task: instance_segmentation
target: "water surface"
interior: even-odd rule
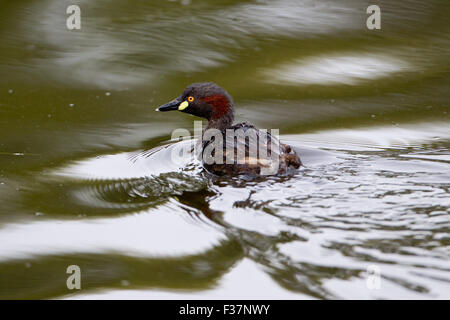
[[[0,17],[0,272],[0,298],[254,298],[277,299],[360,298],[450,299],[450,62],[449,1],[378,1],[382,11],[382,30],[371,31],[366,28],[368,2],[352,0],[192,1],[39,1],[2,2]],[[256,179],[216,179],[206,175],[196,161],[173,162],[171,151],[192,141],[170,141],[172,130],[184,127],[193,133],[193,117],[179,113],[155,113],[155,107],[175,97],[189,82],[216,81],[234,96],[238,121],[247,120],[262,128],[280,129],[281,139],[295,147],[305,165],[294,175]],[[78,4],[82,11],[82,30],[69,32],[65,26],[67,5]],[[67,290],[67,266],[79,265],[82,273],[82,291]],[[380,289],[371,289],[368,281],[374,268],[381,273]]]

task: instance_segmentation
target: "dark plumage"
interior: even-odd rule
[[[234,107],[232,98],[225,90],[213,83],[195,83],[188,86],[179,97],[158,108],[157,111],[166,111],[177,110],[207,119],[208,123],[203,133],[202,142],[203,167],[210,172],[219,175],[254,174],[252,175],[285,173],[289,167],[299,168],[301,164],[300,159],[295,151],[288,145],[280,143],[278,139],[268,132],[259,130],[252,125],[245,122],[233,125],[234,115]],[[216,137],[223,139],[223,147],[216,141]],[[235,136],[226,135],[234,132]],[[219,154],[221,148],[224,155]],[[212,158],[208,160],[208,155]],[[212,159],[216,159],[211,164]]]

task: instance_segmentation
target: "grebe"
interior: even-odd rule
[[[246,122],[233,125],[234,115],[234,107],[232,98],[222,87],[210,82],[190,84],[180,96],[156,109],[161,112],[176,110],[196,116],[207,119],[208,123],[202,135],[202,154],[203,166],[207,171],[220,176],[226,175],[249,174],[253,175],[286,173],[289,168],[299,168],[301,164],[300,158],[294,150],[288,145],[280,143],[278,139],[266,131],[260,130]],[[217,154],[219,161],[212,162],[204,154],[207,150],[212,151],[210,156],[214,158]],[[221,133],[219,138],[223,139],[219,146],[217,132]],[[231,132],[240,132],[234,136],[227,136]],[[219,153],[217,148],[223,148],[223,152]],[[212,131],[216,134],[207,134]]]

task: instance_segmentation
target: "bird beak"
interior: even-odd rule
[[[155,109],[155,111],[159,111],[164,112],[169,111],[178,110],[180,105],[183,102],[178,98],[175,99]]]

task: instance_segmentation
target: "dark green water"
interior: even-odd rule
[[[448,1],[376,1],[382,12],[381,30],[371,31],[366,28],[366,1],[288,0],[260,1],[105,1],[24,1],[0,1],[0,298],[346,298],[450,298],[450,5]],[[294,146],[306,166],[292,177],[275,177],[251,181],[209,179],[196,162],[173,163],[170,154],[177,143],[168,141],[174,128],[193,130],[193,117],[179,113],[155,113],[154,108],[176,96],[188,83],[214,80],[234,96],[238,121],[247,120],[262,128],[279,128],[282,140]],[[70,3],[81,6],[82,30],[67,31],[65,9]],[[82,276],[80,291],[66,289],[67,266],[79,265]],[[368,285],[373,267],[380,272],[380,288],[374,289]]]

